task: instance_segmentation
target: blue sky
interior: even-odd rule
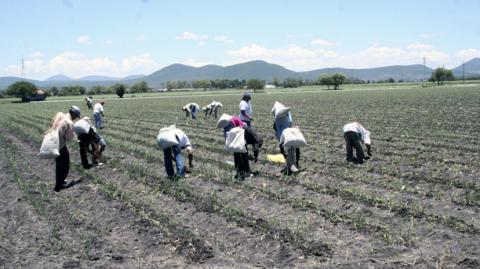
[[[364,68],[398,64],[417,64],[426,56],[427,65],[433,67],[453,67],[480,55],[480,0],[406,0],[400,1],[360,0],[342,1],[272,0],[242,1],[198,0],[194,1],[130,0],[115,1],[87,0],[0,0],[0,37],[0,76],[21,76],[21,58],[25,58],[25,73],[28,78],[44,79],[57,74],[63,74],[76,78],[88,75],[124,76],[132,74],[148,74],[173,63],[181,63],[197,66],[208,64],[228,65],[258,59],[282,65],[293,70],[300,71],[326,67]]]

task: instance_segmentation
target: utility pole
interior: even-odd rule
[[[21,63],[21,78],[24,79],[25,79],[25,70],[24,59],[22,56]]]
[[[426,59],[424,55],[423,60],[423,71],[424,75],[423,73],[422,87],[424,87],[424,85],[423,81],[426,81],[427,80],[426,75]]]

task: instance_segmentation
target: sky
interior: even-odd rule
[[[480,0],[474,0],[332,0],[328,1],[314,0],[188,0],[9,0],[0,0],[0,76],[22,76],[21,63],[23,57],[26,78],[43,79],[59,74],[75,78],[90,75],[121,77],[136,74],[149,74],[171,64],[180,63],[198,67],[209,64],[215,64],[225,66],[252,60],[262,60],[281,65],[296,72],[328,67],[364,68],[392,65],[422,64],[424,56],[427,66],[453,68],[475,57],[480,57]]]

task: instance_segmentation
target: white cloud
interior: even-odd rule
[[[316,45],[324,47],[332,46],[335,44],[332,42],[327,40],[321,39],[314,39],[316,40],[312,40],[311,43],[312,45]]]
[[[474,48],[470,48],[470,49],[461,50],[456,53],[456,57],[461,60],[463,61],[467,61],[472,59],[473,58],[480,57],[480,50]]]
[[[142,35],[138,36],[137,35],[136,39],[138,42],[142,42],[146,40],[146,37]]]
[[[208,39],[208,36],[206,35],[201,35],[190,32],[183,32],[182,34],[175,37],[176,40],[188,40],[199,41]]]
[[[233,40],[230,39],[226,36],[215,36],[214,39],[214,41],[221,42],[226,44],[230,44],[233,43]]]
[[[432,48],[432,46],[430,45],[418,43],[414,44],[411,44],[407,46],[407,49],[412,50],[431,50]]]
[[[40,58],[44,57],[44,54],[42,52],[38,51],[35,51],[31,53],[30,56],[32,58]]]
[[[87,35],[82,35],[78,37],[77,40],[78,43],[81,44],[87,45],[92,44],[92,43],[90,39]]]
[[[191,58],[187,59],[181,62],[183,64],[195,67],[199,67],[207,65],[212,64],[211,62],[205,62],[197,61]]]
[[[100,57],[90,58],[78,52],[72,51],[66,51],[57,55],[48,61],[40,59],[25,60],[25,73],[28,78],[40,79],[44,79],[53,75],[62,74],[76,78],[88,75],[123,76],[134,74],[148,74],[155,71],[161,67],[153,58],[150,54],[146,53],[138,55],[131,56],[119,61],[115,61],[107,57]],[[0,76],[7,75],[20,76],[21,70],[20,65],[10,65],[4,68],[0,68]]]
[[[427,65],[434,67],[441,66],[453,67],[458,65],[458,59],[452,57],[446,53],[435,49],[432,46],[424,44],[412,44],[406,47],[391,47],[375,44],[362,50],[354,52],[341,54],[333,50],[322,48],[311,48],[295,45],[291,45],[287,47],[273,48],[269,48],[256,44],[251,45],[234,50],[227,51],[227,55],[231,58],[225,63],[230,64],[259,59],[278,64],[294,70],[310,70],[318,68],[331,67],[364,68],[377,67],[391,65],[398,65],[421,64],[424,56],[426,57]]]
[[[160,64],[155,61],[152,56],[148,53],[144,53],[144,54],[133,56],[127,58],[122,61],[121,70],[121,75],[138,74],[149,74],[155,71],[160,68]]]

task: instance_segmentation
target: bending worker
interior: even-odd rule
[[[164,164],[166,172],[168,177],[172,179],[176,176],[179,177],[184,177],[185,173],[189,173],[192,168],[193,170],[193,149],[189,139],[185,133],[181,130],[176,127],[173,131],[178,144],[163,149],[164,157]],[[184,161],[181,151],[186,148],[189,164],[189,169],[185,168]],[[173,160],[175,160],[177,173],[176,174],[173,165]]]
[[[363,150],[362,144],[365,144],[367,149],[367,154],[372,157],[371,148],[370,132],[368,131],[361,125],[357,122],[347,123],[343,128],[343,133],[346,143],[346,158],[347,162],[352,162],[361,164],[370,157],[366,157]],[[353,148],[355,148],[356,153],[356,157],[353,156]]]
[[[197,112],[200,108],[198,104],[194,103],[190,103],[182,107],[182,112],[183,110],[186,114],[186,117],[189,117],[191,113],[192,120],[196,120],[196,114]]]
[[[87,116],[78,121],[74,125],[74,129],[76,134],[79,141],[80,154],[82,165],[85,169],[98,166],[103,164],[99,160],[103,151],[105,150],[106,144],[105,140],[97,133],[95,129],[91,124],[90,120]],[[87,156],[87,152],[90,152],[92,155],[92,164],[89,163]],[[91,146],[91,150],[89,149]]]

